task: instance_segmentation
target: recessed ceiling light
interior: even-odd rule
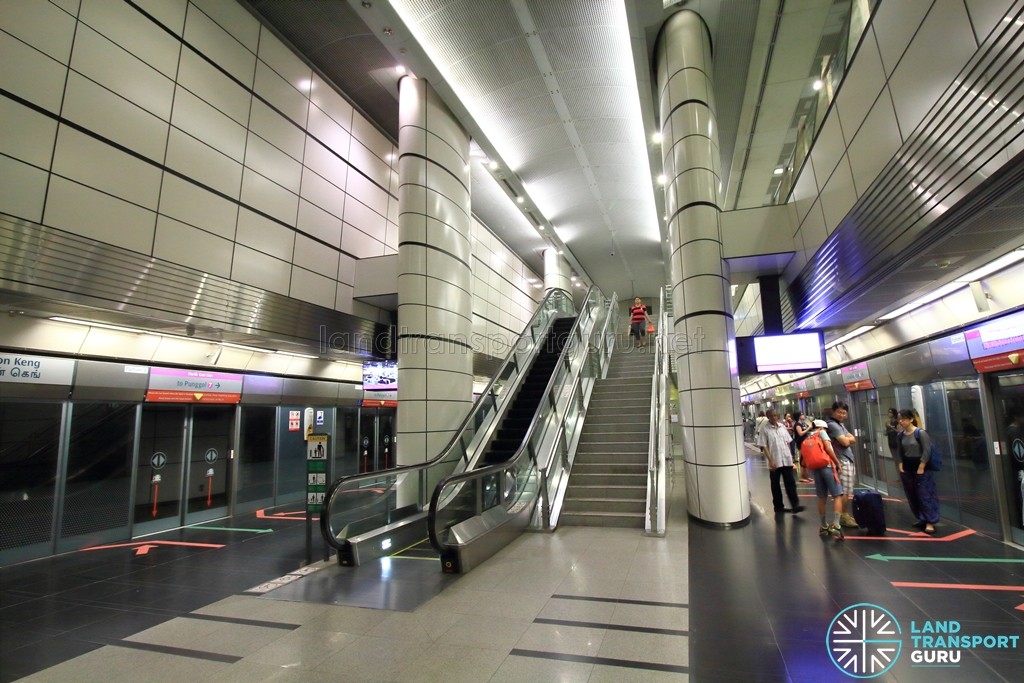
[[[657,183],[660,185],[665,185],[667,182],[667,177],[663,174],[659,174],[656,178]]]
[[[522,196],[517,196],[516,198],[516,202],[520,204],[522,204],[526,201],[525,200]]]
[[[774,169],[773,174],[776,175],[782,175],[784,172],[786,170],[782,167],[778,167]]]
[[[656,132],[652,134],[652,141],[656,144],[662,143],[663,139],[663,135],[660,131],[656,131]]]
[[[395,68],[396,73],[401,74],[405,74],[406,72],[406,68],[402,65],[397,65]]]
[[[812,85],[813,90],[817,91],[821,89],[822,88],[824,84],[823,83],[820,79],[816,79]]]
[[[497,162],[492,160],[488,162],[488,167],[492,170],[496,170],[499,166]]]

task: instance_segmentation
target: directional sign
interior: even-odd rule
[[[165,453],[161,452],[157,452],[152,455],[151,460],[151,465],[153,469],[157,470],[162,469],[165,465],[167,461],[167,457]]]
[[[866,559],[871,559],[883,561],[898,561],[955,562],[996,563],[1024,563],[1024,558],[989,558],[967,557],[931,557],[909,556],[889,556],[880,554],[868,555]]]
[[[1024,463],[1024,440],[1017,438],[1011,443],[1011,451],[1015,459],[1020,463]]]
[[[136,549],[135,555],[145,555],[152,549],[161,546],[180,546],[202,548],[223,548],[223,544],[198,543],[190,542],[161,541],[138,542],[106,545],[83,548],[82,551],[88,551],[128,547]]]
[[[205,453],[205,460],[211,464],[215,463],[218,458],[218,454],[217,450],[213,448],[209,448]]]
[[[943,537],[936,537],[925,534],[921,531],[920,536],[914,535],[900,537],[878,536],[861,536],[849,535],[844,538],[849,540],[886,541],[909,542],[947,542],[956,540],[977,533],[972,529],[965,529],[965,530]]]

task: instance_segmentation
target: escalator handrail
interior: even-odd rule
[[[571,293],[559,288],[552,288],[545,296],[502,364],[495,373],[446,446],[433,458],[424,462],[391,467],[376,471],[345,476],[334,481],[326,492],[320,514],[320,526],[321,534],[327,543],[336,550],[344,548],[343,543],[336,538],[330,529],[330,511],[334,498],[340,489],[360,480],[370,480],[388,477],[396,477],[413,472],[428,469],[444,459],[460,441],[463,434],[485,400],[492,398],[494,384],[515,357],[516,350],[522,347],[523,339],[531,330],[536,319],[545,310],[545,306],[554,296],[564,296],[571,305],[572,300]],[[542,331],[545,335],[557,317],[552,315]],[[539,352],[539,345],[535,345],[530,360]]]
[[[513,468],[528,450],[527,446],[539,420],[536,413],[514,455],[506,461],[463,472],[449,476],[438,482],[431,497],[427,520],[428,536],[431,544],[438,553],[444,553],[445,547],[437,536],[436,519],[441,495],[445,489],[463,482],[484,477]],[[549,379],[537,408],[549,398],[557,375],[557,369]],[[581,324],[583,315],[579,315],[569,334],[570,341]],[[583,374],[580,370],[573,383],[571,391],[575,392]],[[571,342],[567,342],[559,357],[560,363]],[[591,286],[584,301],[595,288]],[[562,420],[563,424],[567,416],[563,416]],[[538,466],[534,460],[534,467]]]

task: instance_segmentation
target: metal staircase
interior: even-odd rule
[[[627,346],[614,351],[606,378],[598,381],[594,387],[558,523],[570,525],[644,528],[647,509],[648,465],[650,441],[652,377],[655,369],[655,352],[653,343],[646,348],[638,349]]]

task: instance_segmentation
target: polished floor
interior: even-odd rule
[[[139,540],[131,545],[80,552],[0,569],[0,680],[44,681],[480,681],[844,681],[852,678],[835,661],[876,667],[855,676],[885,681],[1020,681],[1024,674],[1024,552],[945,521],[934,538],[912,531],[904,502],[886,501],[889,533],[877,539],[852,530],[844,541],[820,539],[812,489],[800,487],[809,510],[798,514],[773,515],[764,462],[751,451],[749,465],[753,514],[749,525],[728,531],[707,528],[686,519],[681,480],[675,485],[669,534],[660,539],[635,530],[567,526],[552,534],[526,534],[468,575],[442,576],[435,560],[414,553],[353,570],[322,561],[300,570],[306,550],[301,515],[269,511]],[[839,649],[829,635],[862,602],[897,623],[899,652],[850,663],[851,648]],[[979,638],[977,647],[914,647],[940,628]],[[858,648],[873,648],[880,640],[861,637]],[[930,661],[944,650],[946,662]]]

